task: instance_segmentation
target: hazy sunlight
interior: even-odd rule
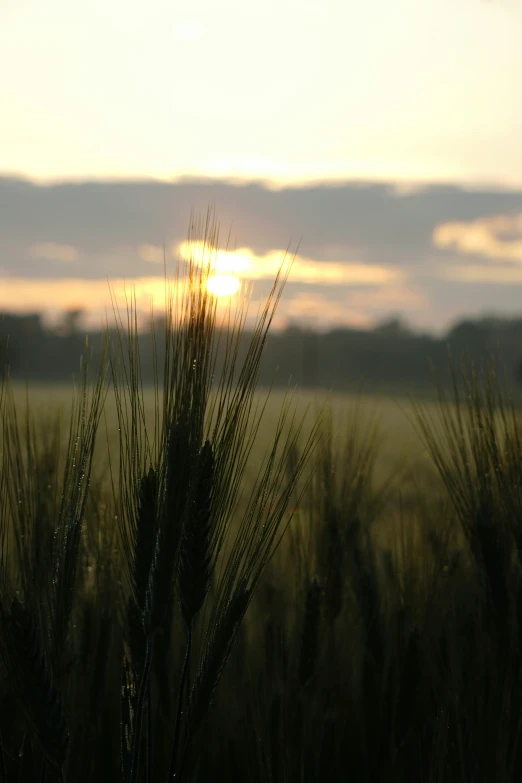
[[[207,282],[207,287],[210,292],[219,297],[231,296],[239,290],[240,282],[237,277],[230,275],[212,275]]]

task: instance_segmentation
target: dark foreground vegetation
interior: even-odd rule
[[[519,420],[494,373],[454,372],[451,395],[440,397],[441,426],[430,420],[425,409],[414,404],[411,411],[441,479],[441,488],[401,497],[393,480],[377,486],[374,470],[379,444],[377,428],[354,414],[340,440],[326,412],[307,429],[285,402],[254,486],[245,486],[245,469],[262,420],[255,392],[266,334],[288,269],[282,270],[243,358],[237,356],[244,312],[233,313],[220,371],[216,374],[215,303],[203,284],[210,269],[191,268],[183,302],[169,310],[165,334],[165,361],[157,370],[155,417],[150,422],[145,415],[138,335],[131,302],[91,384],[84,365],[67,431],[51,413],[35,422],[5,381],[1,394],[0,548],[0,781],[123,781],[252,781],[262,783],[307,783],[329,781],[516,781],[522,776],[522,447]],[[108,478],[93,463],[97,439],[103,438],[103,409],[106,393],[115,397],[120,433]],[[208,223],[194,227],[194,237],[215,243],[214,228]]]

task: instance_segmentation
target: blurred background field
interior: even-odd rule
[[[433,480],[435,476],[428,453],[415,428],[411,398],[418,399],[412,391],[412,397],[396,395],[327,393],[322,389],[305,391],[289,387],[287,392],[279,388],[258,390],[255,395],[256,402],[260,405],[267,404],[251,458],[252,476],[257,475],[257,467],[270,443],[284,398],[291,399],[298,419],[306,414],[303,438],[321,412],[328,409],[333,417],[333,436],[336,447],[355,418],[363,430],[373,422],[377,423],[380,437],[375,477],[383,481],[394,472],[402,473],[406,482],[413,472],[419,481],[425,476]],[[24,406],[27,398],[36,422],[51,422],[57,414],[66,422],[69,414],[72,396],[72,386],[65,384],[41,384],[31,381],[27,386],[17,383],[13,384],[14,395],[18,405]],[[118,447],[118,424],[113,396],[110,392],[106,399],[97,445],[95,468],[106,474],[108,452],[115,458]],[[154,392],[150,387],[144,395],[148,425],[153,426],[155,405]],[[421,401],[431,415],[437,418],[439,410],[434,388],[431,397],[420,396]]]
[[[408,534],[423,541],[426,534],[446,528],[450,501],[445,486],[421,437],[415,417],[414,402],[418,403],[443,435],[441,411],[434,387],[430,395],[410,396],[375,394],[343,394],[289,388],[287,392],[280,389],[258,389],[254,394],[255,405],[266,406],[244,474],[241,494],[233,512],[238,520],[246,507],[263,461],[271,444],[284,400],[290,401],[296,427],[303,420],[300,443],[304,443],[317,419],[324,420],[324,433],[328,432],[334,457],[332,467],[334,481],[342,482],[346,471],[353,481],[359,475],[358,456],[373,441],[371,466],[361,465],[365,487],[371,498],[371,538],[379,548],[394,548],[405,527]],[[119,440],[118,421],[113,394],[110,389],[105,402],[97,440],[91,480],[93,500],[109,510],[113,498],[112,482],[117,483],[119,472]],[[16,402],[23,405],[28,398],[37,428],[48,430],[47,441],[56,415],[62,423],[62,442],[64,446],[72,393],[71,387],[64,384],[31,384],[27,387],[15,383],[13,387]],[[292,503],[290,507],[294,514],[291,526],[306,538],[314,535],[310,528],[310,489],[303,486],[301,506]],[[151,433],[154,425],[155,395],[152,388],[145,388],[144,397],[146,418]],[[290,538],[282,547],[288,554],[287,566],[293,567],[294,547]],[[350,465],[346,465],[345,445],[347,437],[351,440]]]

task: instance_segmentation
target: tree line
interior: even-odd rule
[[[306,388],[323,388],[341,392],[364,388],[371,391],[404,390],[412,386],[419,389],[433,389],[433,369],[443,382],[447,377],[448,351],[456,358],[463,356],[478,362],[493,358],[500,361],[511,384],[522,384],[522,319],[489,318],[462,320],[440,337],[431,334],[415,332],[399,319],[393,318],[368,330],[345,328],[319,333],[295,326],[269,334],[259,377],[260,385],[287,386],[288,382]],[[85,351],[86,335],[90,352],[95,355],[101,350],[103,335],[102,331],[86,333],[81,329],[79,313],[67,313],[59,326],[47,327],[39,314],[26,315],[0,314],[0,358],[2,373],[8,371],[15,380],[31,380],[43,382],[68,382],[78,370],[79,356]],[[152,334],[146,331],[140,334],[143,380],[152,382],[154,362]],[[156,325],[156,345],[161,359],[163,330],[160,320]],[[246,351],[249,335],[246,331],[239,346],[239,355]]]

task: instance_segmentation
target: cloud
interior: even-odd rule
[[[484,283],[501,285],[512,284],[522,284],[522,268],[517,266],[504,266],[470,265],[468,266],[458,266],[441,268],[438,273],[442,279],[453,282]]]
[[[166,293],[164,277],[145,277],[133,279],[114,279],[110,281],[75,278],[49,279],[45,278],[33,279],[11,277],[0,279],[0,312],[40,313],[48,320],[53,320],[56,315],[65,311],[80,309],[85,315],[84,321],[94,328],[100,328],[107,320],[111,323],[115,321],[114,306],[122,315],[126,310],[127,306],[132,300],[138,314],[138,319],[141,324],[149,324],[152,306],[156,314],[164,313]],[[181,303],[187,283],[187,278],[169,280],[168,291],[174,300]],[[217,322],[226,316],[227,308],[234,307],[240,300],[239,295],[220,298],[217,303]],[[248,324],[255,318],[255,309],[249,306]]]
[[[336,327],[366,328],[371,326],[371,318],[367,313],[358,312],[348,305],[346,300],[332,301],[326,294],[300,291],[294,294],[286,292],[280,301],[273,322],[274,329],[284,329],[291,324],[320,331],[324,331]],[[264,307],[265,301],[261,299],[250,299],[250,313],[256,313]]]
[[[221,247],[238,245],[237,254],[221,252],[217,255],[222,274],[233,274],[256,287],[256,299],[267,293],[287,247],[298,252],[280,307],[294,299],[294,317],[300,312],[305,323],[308,311],[321,319],[330,307],[332,326],[349,313],[360,320],[405,311],[412,326],[426,324],[441,329],[461,312],[517,306],[518,271],[522,257],[522,190],[482,187],[473,189],[452,185],[426,185],[414,188],[398,188],[388,183],[355,182],[287,186],[273,190],[257,182],[234,184],[225,180],[186,179],[173,182],[146,180],[71,182],[36,184],[24,179],[0,177],[0,310],[29,299],[33,310],[54,306],[83,306],[101,320],[108,304],[106,279],[139,282],[144,311],[149,311],[148,291],[163,285],[163,244],[167,252],[167,271],[174,274],[192,214],[204,214],[213,203],[221,226]]]
[[[358,311],[350,306],[345,302],[332,302],[325,294],[299,293],[281,301],[277,313],[277,328],[283,328],[292,323],[297,323],[316,330],[321,331],[336,327],[366,328],[371,325],[371,317],[363,311]]]
[[[437,227],[433,234],[433,240],[435,245],[440,248],[450,248],[462,253],[482,256],[494,260],[510,260],[522,263],[522,212],[510,215],[496,215],[488,217],[484,217],[468,222],[452,222],[443,224]]]
[[[404,271],[380,265],[348,261],[331,262],[323,260],[315,260],[292,254],[282,250],[270,252],[264,255],[256,255],[250,248],[240,248],[233,251],[217,250],[213,259],[217,273],[235,275],[246,280],[273,280],[286,258],[293,258],[290,276],[290,281],[314,285],[330,286],[337,285],[380,285],[404,279],[405,275]],[[184,242],[179,245],[179,252],[182,258],[187,260],[192,256],[197,264],[208,263],[208,257],[202,244]]]
[[[164,248],[154,245],[147,244],[139,246],[138,250],[138,254],[140,258],[147,263],[154,264],[163,265],[165,258]]]
[[[377,311],[400,310],[408,311],[413,310],[419,310],[427,307],[429,303],[429,298],[426,293],[413,287],[392,285],[394,286],[384,286],[376,290],[366,291],[357,291],[352,293],[349,300],[352,306],[364,311],[372,310]]]
[[[29,257],[40,260],[55,261],[66,263],[72,263],[78,260],[79,256],[79,252],[74,246],[65,244],[47,242],[47,243],[32,244],[28,251]]]
[[[164,290],[163,279],[155,277],[135,280],[112,280],[109,288],[107,281],[76,278],[48,279],[48,278],[32,279],[10,277],[1,279],[0,292],[0,311],[34,312],[44,310],[56,310],[83,309],[101,314],[112,311],[111,288],[117,300],[125,307],[125,295],[130,293],[134,285],[138,308],[149,310],[151,297],[160,304],[164,299]]]

